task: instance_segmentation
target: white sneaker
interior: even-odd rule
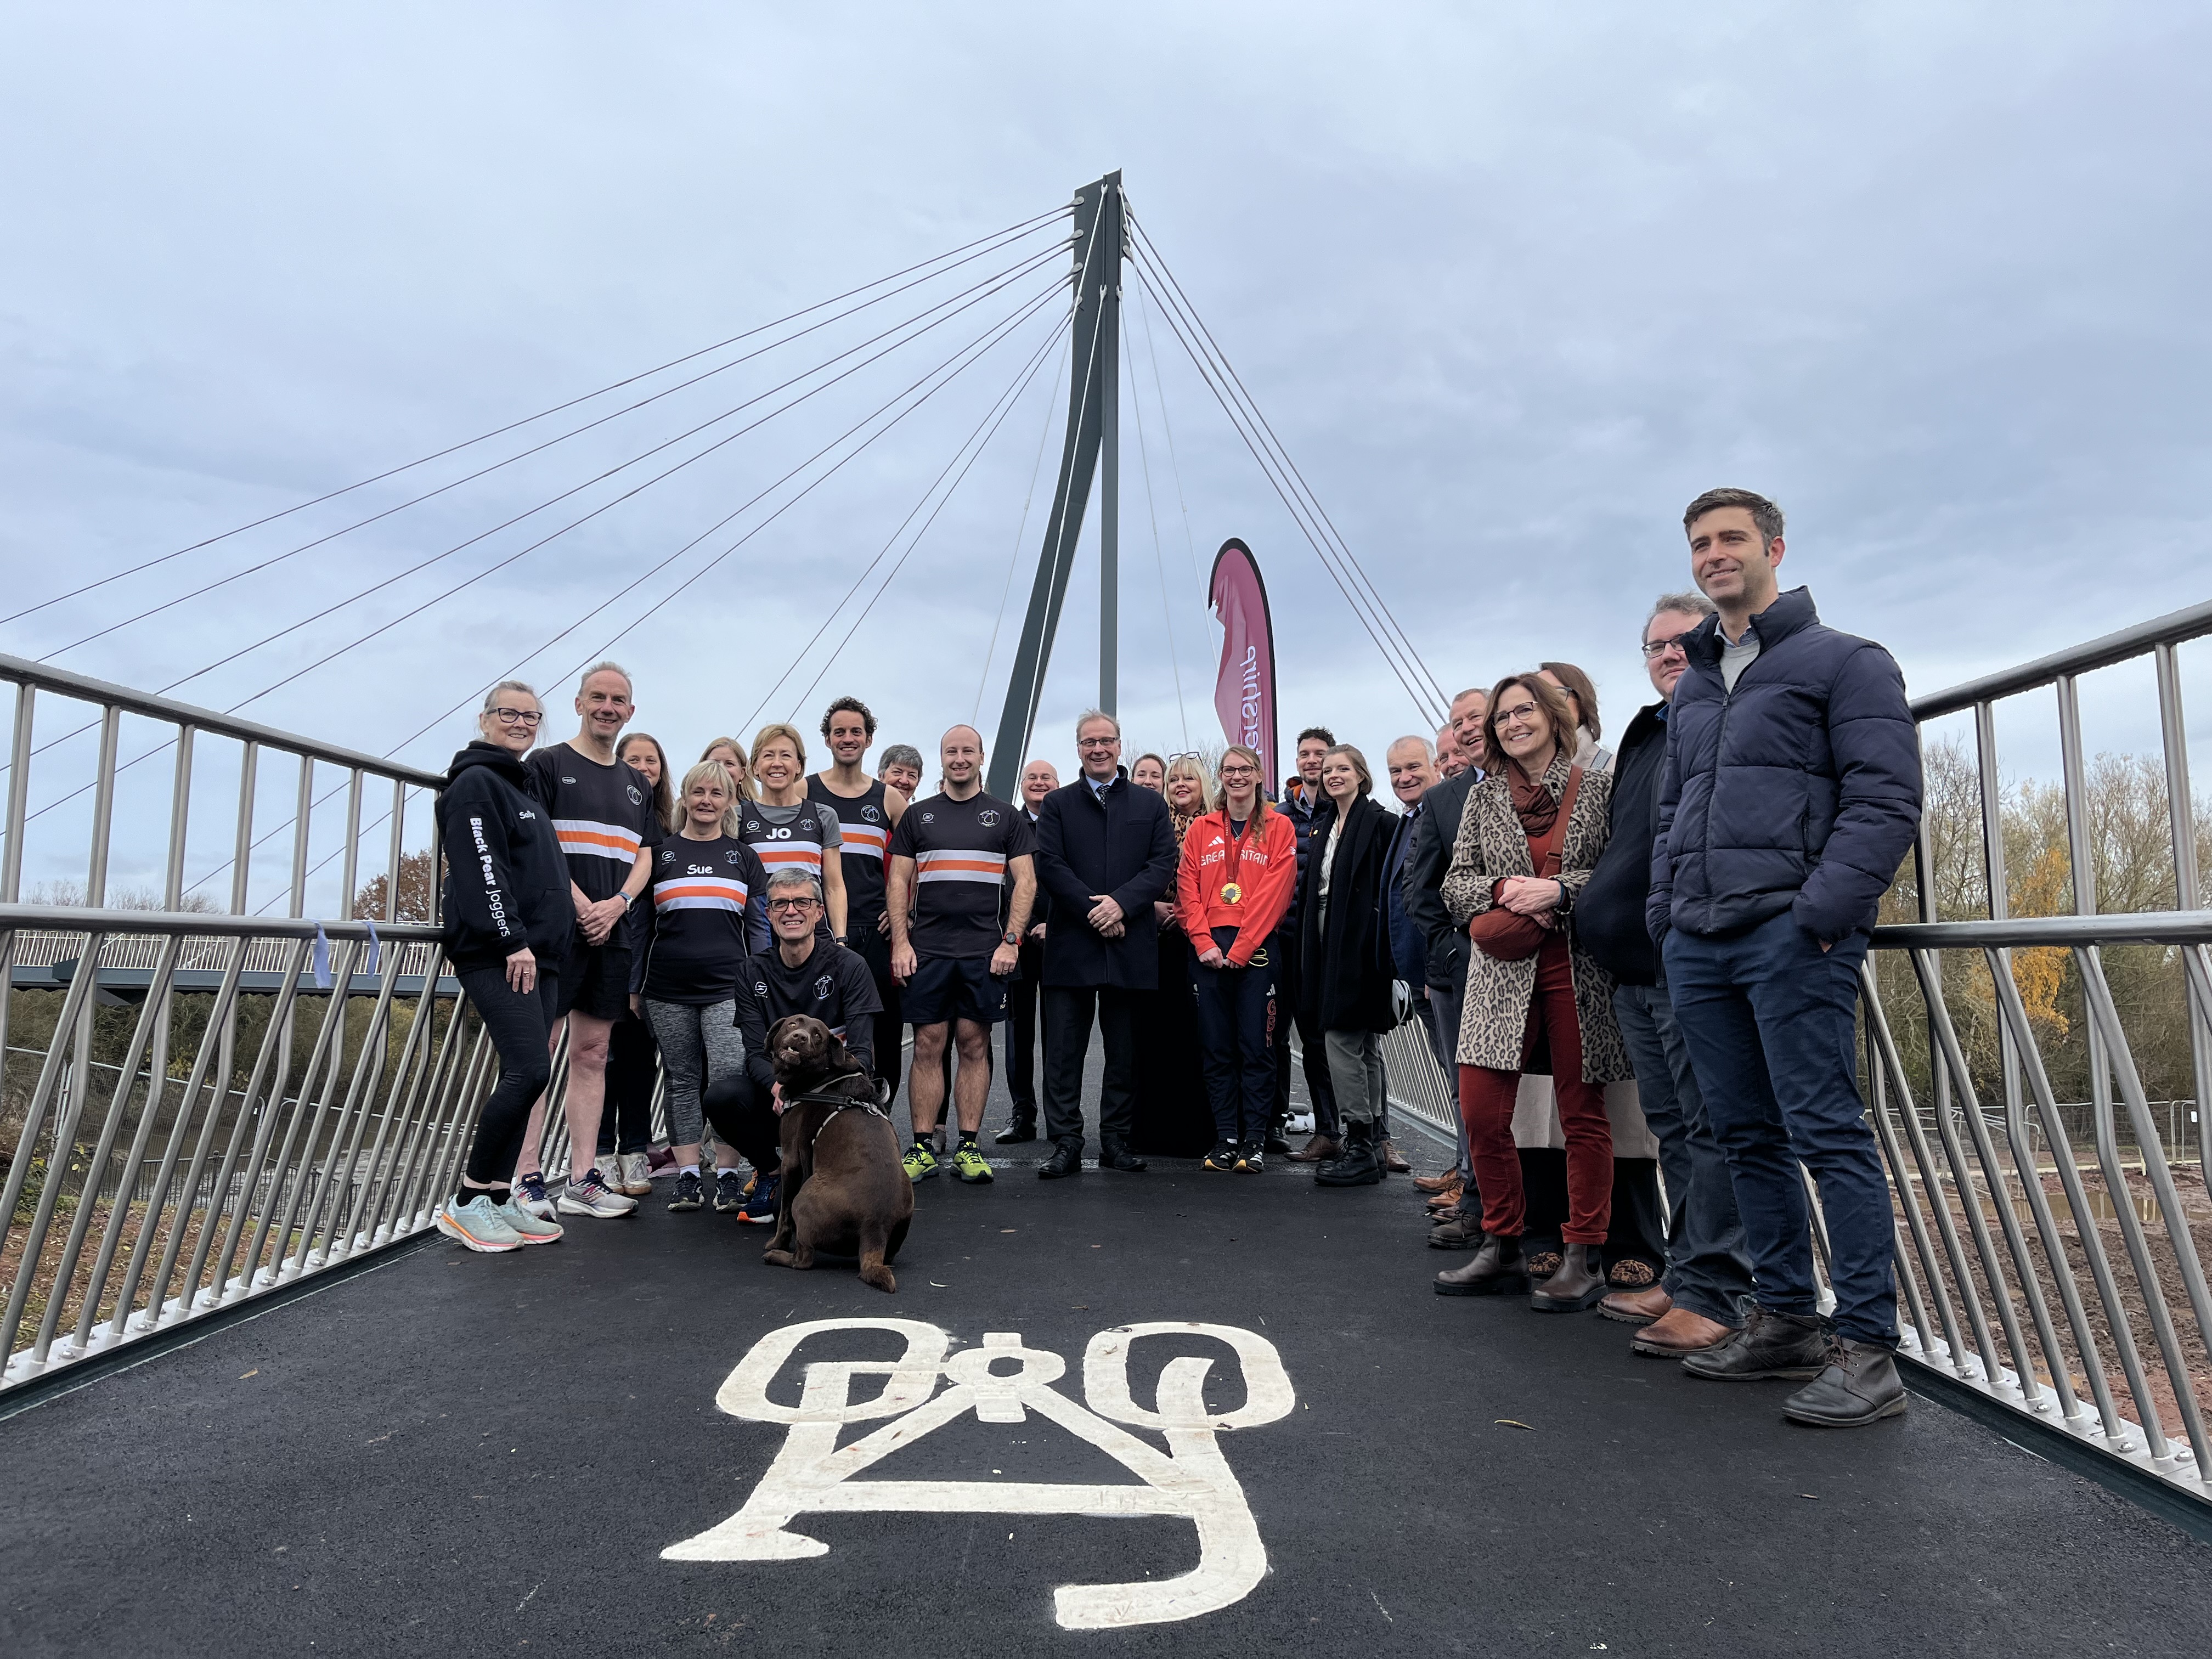
[[[521,1211],[542,1220],[551,1221],[556,1212],[555,1201],[549,1196],[541,1176],[531,1175],[516,1182],[513,1190],[513,1203]]]
[[[465,1206],[458,1206],[450,1199],[440,1206],[434,1221],[438,1231],[464,1244],[466,1249],[484,1254],[520,1250],[525,1240],[506,1220],[500,1207],[494,1206],[488,1194],[478,1196]]]
[[[638,1207],[636,1200],[617,1192],[608,1187],[596,1168],[580,1179],[570,1178],[557,1202],[558,1212],[602,1218],[617,1218],[632,1214]]]
[[[507,1206],[500,1206],[497,1212],[526,1246],[556,1243],[562,1237],[564,1229],[556,1223],[538,1217],[520,1208],[516,1203],[510,1201]]]
[[[616,1183],[621,1192],[631,1197],[641,1197],[651,1194],[650,1161],[647,1153],[637,1152],[617,1155],[618,1170]]]

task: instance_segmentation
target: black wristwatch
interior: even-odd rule
[[[1002,942],[1008,945],[1018,946],[1021,941],[1021,935],[1018,933],[1011,930],[1002,934]]]

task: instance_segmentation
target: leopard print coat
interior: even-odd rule
[[[1492,887],[1503,876],[1534,874],[1526,834],[1513,807],[1508,779],[1496,774],[1479,782],[1468,797],[1442,897],[1455,923],[1463,927],[1473,916],[1492,908]],[[1456,1058],[1459,1063],[1504,1071],[1520,1070],[1536,975],[1536,957],[1504,963],[1471,947]],[[1582,1039],[1584,1082],[1602,1084],[1629,1079],[1634,1075],[1612,1012],[1612,977],[1571,940],[1570,959]],[[1572,901],[1586,883],[1609,837],[1610,774],[1584,770],[1562,851],[1562,883]],[[1563,797],[1572,757],[1561,753],[1548,768],[1543,781],[1555,799]]]

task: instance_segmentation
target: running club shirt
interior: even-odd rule
[[[775,1081],[773,1062],[767,1050],[767,1033],[777,1020],[793,1015],[807,1015],[823,1021],[860,1063],[874,1070],[872,1018],[883,1006],[871,972],[857,955],[817,939],[808,959],[795,969],[784,963],[779,947],[752,957],[737,992],[736,1023],[744,1038],[747,1069],[763,1092]]]
[[[845,887],[848,937],[861,937],[872,933],[884,911],[890,817],[885,801],[886,786],[878,778],[862,796],[848,799],[836,795],[817,774],[808,778],[809,801],[827,808],[838,819],[841,840],[841,870]]]
[[[641,988],[647,1000],[701,1007],[732,1000],[747,968],[746,918],[749,902],[762,890],[767,876],[753,848],[726,835],[701,842],[676,834],[663,841],[654,851],[652,878],[641,906],[646,964]]]
[[[756,850],[765,870],[770,874],[785,868],[800,868],[822,881],[824,848],[841,848],[842,836],[839,816],[810,798],[793,806],[775,806],[749,799],[739,801],[742,838]],[[754,938],[758,949],[768,949],[765,910],[757,904]],[[833,939],[825,902],[817,936],[824,939]]]
[[[1026,813],[981,790],[963,801],[939,794],[912,802],[891,836],[890,855],[915,860],[916,883],[909,939],[918,957],[988,959],[1002,941],[1010,860],[1034,853],[1034,835]]]
[[[659,842],[662,831],[653,810],[650,785],[624,762],[602,765],[563,743],[536,750],[523,762],[532,791],[550,814],[572,879],[587,899],[596,902],[616,896],[627,882],[641,848]],[[609,942],[620,942],[624,937],[619,929]]]

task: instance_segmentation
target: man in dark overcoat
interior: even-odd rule
[[[1048,1180],[1079,1172],[1085,1139],[1081,1089],[1094,1014],[1102,1035],[1105,1061],[1099,1122],[1100,1167],[1139,1173],[1146,1164],[1127,1146],[1136,1076],[1134,1017],[1143,994],[1157,988],[1158,953],[1153,903],[1173,890],[1177,854],[1164,797],[1132,785],[1120,765],[1121,740],[1117,720],[1096,710],[1079,720],[1076,735],[1082,775],[1042,798],[1036,827],[1039,883],[1051,898],[1053,921],[1045,939],[1042,986],[1046,1129],[1055,1146],[1037,1172]]]

